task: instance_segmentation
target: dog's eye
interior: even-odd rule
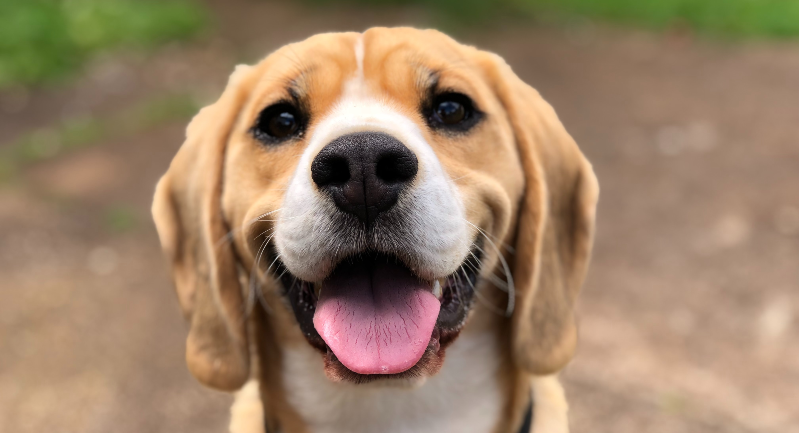
[[[449,92],[437,96],[434,100],[429,115],[429,119],[431,126],[457,130],[466,130],[474,124],[476,119],[476,111],[470,98],[465,95],[459,93]]]
[[[293,136],[298,135],[301,130],[301,118],[297,109],[289,103],[278,103],[263,110],[260,114],[256,124],[252,129],[253,135],[259,140],[267,144],[274,144],[288,139]]]
[[[283,111],[270,117],[267,120],[266,130],[268,134],[276,138],[283,138],[296,132],[298,126],[294,114],[289,111]]]
[[[437,105],[436,110],[436,114],[443,124],[455,124],[465,119],[466,113],[465,107],[459,102],[452,100],[444,100]]]

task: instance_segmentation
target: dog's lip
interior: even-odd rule
[[[426,283],[428,291],[430,292],[440,301],[443,295],[443,291],[451,285],[448,275],[444,277],[429,279],[424,279],[420,278],[420,280]],[[310,283],[313,288],[313,292],[317,299],[320,297],[324,279],[323,281]]]
[[[479,273],[479,261],[475,252],[480,250],[478,243],[474,242],[474,249],[469,251],[463,259],[460,266],[453,272],[443,275],[432,274],[426,270],[421,270],[409,264],[410,260],[408,260],[402,255],[380,252],[367,249],[342,257],[338,257],[332,261],[330,266],[326,266],[327,271],[322,278],[317,278],[312,281],[303,280],[298,277],[291,271],[274,251],[267,254],[273,257],[269,261],[277,269],[277,275],[298,281],[312,286],[314,295],[317,299],[320,295],[324,281],[328,279],[342,263],[352,257],[367,254],[381,254],[391,256],[398,261],[414,274],[419,279],[427,284],[430,292],[433,293],[440,301],[443,294],[443,290],[452,285],[451,279],[463,269],[473,258],[478,263],[474,263],[471,268],[467,267],[468,270]]]
[[[454,271],[446,274],[439,275],[427,269],[422,269],[413,265],[411,260],[404,254],[400,254],[390,251],[381,251],[369,249],[365,249],[344,255],[335,256],[325,267],[326,271],[323,275],[306,282],[313,284],[317,297],[323,282],[328,279],[343,262],[354,257],[371,254],[376,255],[385,255],[390,256],[398,261],[415,275],[419,279],[430,285],[431,292],[436,281],[443,284],[446,279],[454,273],[457,272],[460,267]],[[291,273],[291,271],[278,257],[277,261],[285,270]],[[466,262],[469,258],[468,254],[461,262]],[[293,272],[292,276],[297,277]]]
[[[428,286],[428,290],[440,301],[442,298],[444,289],[448,288],[450,281],[446,278],[438,278],[431,280],[423,280]],[[320,282],[310,284],[313,286],[313,292],[317,299],[320,297],[323,284]]]

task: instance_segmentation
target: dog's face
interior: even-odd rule
[[[255,66],[237,68],[220,100],[202,111],[190,124],[186,141],[157,189],[154,214],[163,246],[171,260],[179,297],[192,325],[186,350],[190,369],[203,382],[221,388],[235,388],[247,378],[249,358],[245,323],[247,288],[262,289],[267,305],[278,344],[309,344],[320,351],[320,365],[331,379],[348,381],[424,377],[435,374],[444,362],[444,352],[475,314],[477,295],[508,312],[510,358],[518,368],[535,373],[557,371],[570,357],[575,342],[572,308],[589,256],[597,191],[591,169],[548,105],[532,89],[522,83],[498,57],[460,44],[437,32],[408,29],[372,29],[364,33],[324,34],[280,49]]]

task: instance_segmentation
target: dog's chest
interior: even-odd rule
[[[408,389],[375,384],[357,385],[332,383],[324,374],[320,355],[308,346],[286,350],[284,357],[284,383],[289,401],[307,424],[311,433],[376,432],[396,433],[427,432],[445,433],[452,432],[490,432],[497,426],[502,404],[498,375],[497,345],[493,334],[486,333],[477,335],[464,334],[448,348],[445,362],[440,372],[420,386]]]

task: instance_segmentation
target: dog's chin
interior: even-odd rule
[[[325,329],[318,323],[330,310],[329,294],[320,295],[320,290],[335,290],[326,288],[324,282],[316,284],[298,279],[277,260],[284,294],[294,313],[300,328],[308,343],[323,355],[325,375],[332,381],[357,384],[382,383],[392,386],[417,386],[440,371],[444,363],[446,348],[457,338],[467,319],[472,306],[479,272],[479,246],[469,253],[458,270],[445,278],[427,283],[415,276],[414,291],[429,284],[429,292],[424,296],[396,295],[399,284],[391,276],[385,277],[393,285],[390,297],[400,297],[390,300],[404,304],[423,297],[429,304],[407,307],[422,309],[429,308],[431,299],[437,299],[440,304],[437,315],[427,345],[422,350],[413,330],[401,329],[402,333],[415,338],[412,344],[415,355],[397,366],[362,369],[360,357],[369,360],[371,350],[365,349],[359,354],[357,350],[365,345],[351,344],[343,350],[337,332],[323,331],[328,338],[324,338],[316,328]],[[356,255],[342,259],[325,280],[345,279],[342,291],[350,290],[351,281],[346,279],[352,275],[352,268],[370,266],[373,272],[384,263],[391,262],[393,267],[411,275],[410,269],[395,256],[365,251]],[[336,355],[336,351],[349,358],[343,361]],[[343,303],[334,303],[338,315]],[[401,318],[403,323],[414,320],[406,316]],[[382,295],[371,293],[375,298]],[[331,341],[332,348],[326,341]],[[358,315],[356,311],[349,312]]]

